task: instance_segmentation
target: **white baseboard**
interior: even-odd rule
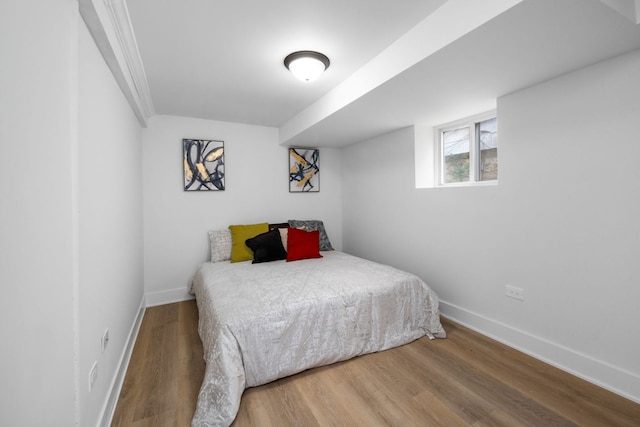
[[[442,316],[542,361],[640,404],[640,376],[568,348],[494,320],[444,301],[440,300],[440,311]]]
[[[148,308],[149,307],[173,303],[177,302],[190,300],[195,298],[195,296],[189,293],[187,287],[163,291],[152,292],[146,293],[146,299]]]
[[[101,414],[98,420],[97,427],[109,427],[112,421],[118,400],[124,381],[132,353],[145,312],[146,305],[145,296],[143,295],[139,307],[138,312],[128,335],[124,350],[120,358],[117,371],[111,383],[107,401],[106,401]]]

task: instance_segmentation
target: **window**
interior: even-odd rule
[[[474,183],[497,181],[498,175],[498,163],[497,152],[498,144],[497,121],[495,113],[491,113],[467,119],[437,128],[438,166],[439,186],[457,185],[470,185]]]

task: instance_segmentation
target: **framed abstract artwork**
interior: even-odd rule
[[[224,142],[215,140],[189,139],[183,139],[182,142],[183,147],[184,191],[220,191],[225,190],[225,173],[224,150]]]
[[[289,192],[319,192],[319,149],[315,148],[289,148]]]

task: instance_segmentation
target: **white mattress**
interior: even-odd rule
[[[291,262],[279,261],[256,264],[249,262],[233,263],[225,262],[201,264],[195,276],[192,290],[196,295],[199,312],[199,332],[203,342],[206,371],[192,423],[193,427],[230,425],[236,416],[245,387],[257,386],[311,368],[402,345],[428,334],[443,338],[447,335],[439,322],[438,297],[422,280],[413,274],[336,251],[322,252],[323,258]]]

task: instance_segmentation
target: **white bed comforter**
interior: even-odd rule
[[[259,264],[222,262],[201,264],[194,278],[192,288],[196,296],[199,310],[199,332],[203,342],[206,370],[192,423],[193,427],[230,425],[236,416],[245,387],[257,386],[311,368],[402,345],[428,334],[443,338],[447,335],[440,324],[437,295],[421,280],[413,274],[336,251],[322,252],[323,258],[292,262],[278,261]]]

